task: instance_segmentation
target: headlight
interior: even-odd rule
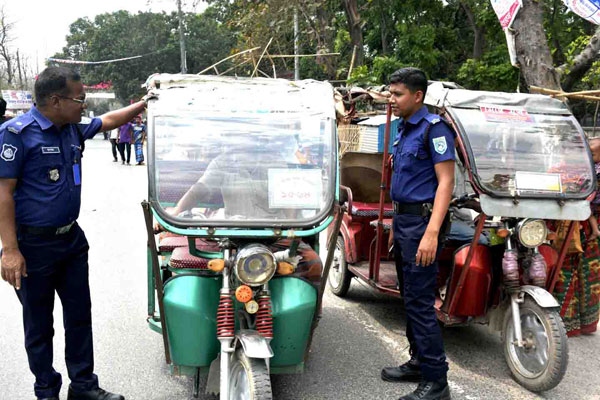
[[[275,273],[277,264],[274,255],[266,246],[259,244],[251,244],[238,251],[235,261],[235,274],[238,279],[245,284],[252,286],[259,286],[264,284],[270,280]]]
[[[547,234],[547,228],[545,223],[543,220],[535,219],[525,219],[520,222],[518,226],[518,237],[520,242],[525,246],[530,248],[534,248],[542,244],[546,240]]]

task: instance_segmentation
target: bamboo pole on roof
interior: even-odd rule
[[[534,86],[530,86],[529,88],[531,92],[545,94],[554,97],[559,97],[579,99],[586,100],[596,101],[600,101],[600,97],[588,95],[580,94],[580,92],[569,93],[557,90],[550,89]]]
[[[197,75],[200,75],[209,70],[212,69],[218,65],[232,58],[245,54],[249,52],[252,52],[261,48],[259,47],[260,46],[242,51],[229,56],[210,66],[199,72]]]

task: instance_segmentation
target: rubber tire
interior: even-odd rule
[[[345,245],[343,237],[340,235],[337,240],[336,247],[340,254],[340,260],[341,278],[338,286],[337,287],[332,284],[331,273],[329,275],[328,280],[328,284],[330,289],[332,293],[339,297],[345,297],[349,289],[353,275],[348,269],[345,254]]]
[[[253,400],[273,400],[270,376],[268,369],[264,359],[256,359],[247,357],[244,352],[243,348],[237,348],[235,359],[232,362],[231,371],[237,362],[246,370],[247,376],[249,380],[249,385],[251,389]],[[233,392],[230,392],[230,400],[235,399]],[[230,383],[230,391],[232,387]]]
[[[506,361],[513,377],[515,381],[525,388],[533,392],[540,392],[550,390],[559,384],[564,376],[568,365],[568,340],[563,321],[558,312],[552,309],[544,308],[540,307],[531,297],[525,296],[524,302],[519,307],[520,310],[527,308],[534,311],[539,316],[543,316],[542,322],[548,335],[549,342],[548,353],[548,364],[545,371],[539,377],[533,378],[528,378],[520,374],[514,365],[509,350],[509,345],[507,341],[506,335],[508,324],[512,324],[512,313],[509,308],[505,314],[502,333],[503,348]]]

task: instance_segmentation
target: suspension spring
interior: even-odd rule
[[[271,297],[269,291],[262,291],[257,297],[259,308],[257,313],[255,322],[256,330],[264,337],[269,339],[273,339],[273,322],[271,302]]]
[[[231,291],[227,293],[220,293],[220,300],[217,312],[217,338],[232,338],[234,335],[234,327],[235,323],[233,301],[233,297]]]

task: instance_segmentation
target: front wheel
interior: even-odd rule
[[[566,371],[568,360],[568,347],[566,331],[561,316],[555,311],[541,307],[531,298],[526,296],[523,303],[519,306],[523,342],[524,347],[518,347],[515,341],[513,320],[510,306],[505,315],[502,334],[503,344],[505,357],[511,373],[516,381],[531,392],[539,392],[551,389],[560,383]]]
[[[229,388],[229,400],[272,400],[272,393],[270,377],[266,363],[264,359],[255,359],[247,357],[242,348],[238,348],[232,361],[229,379],[230,383]]]
[[[351,283],[352,274],[348,269],[345,254],[345,245],[343,237],[339,236],[337,239],[336,247],[334,251],[333,263],[329,272],[328,281],[332,293],[340,297],[344,297],[347,293]]]

